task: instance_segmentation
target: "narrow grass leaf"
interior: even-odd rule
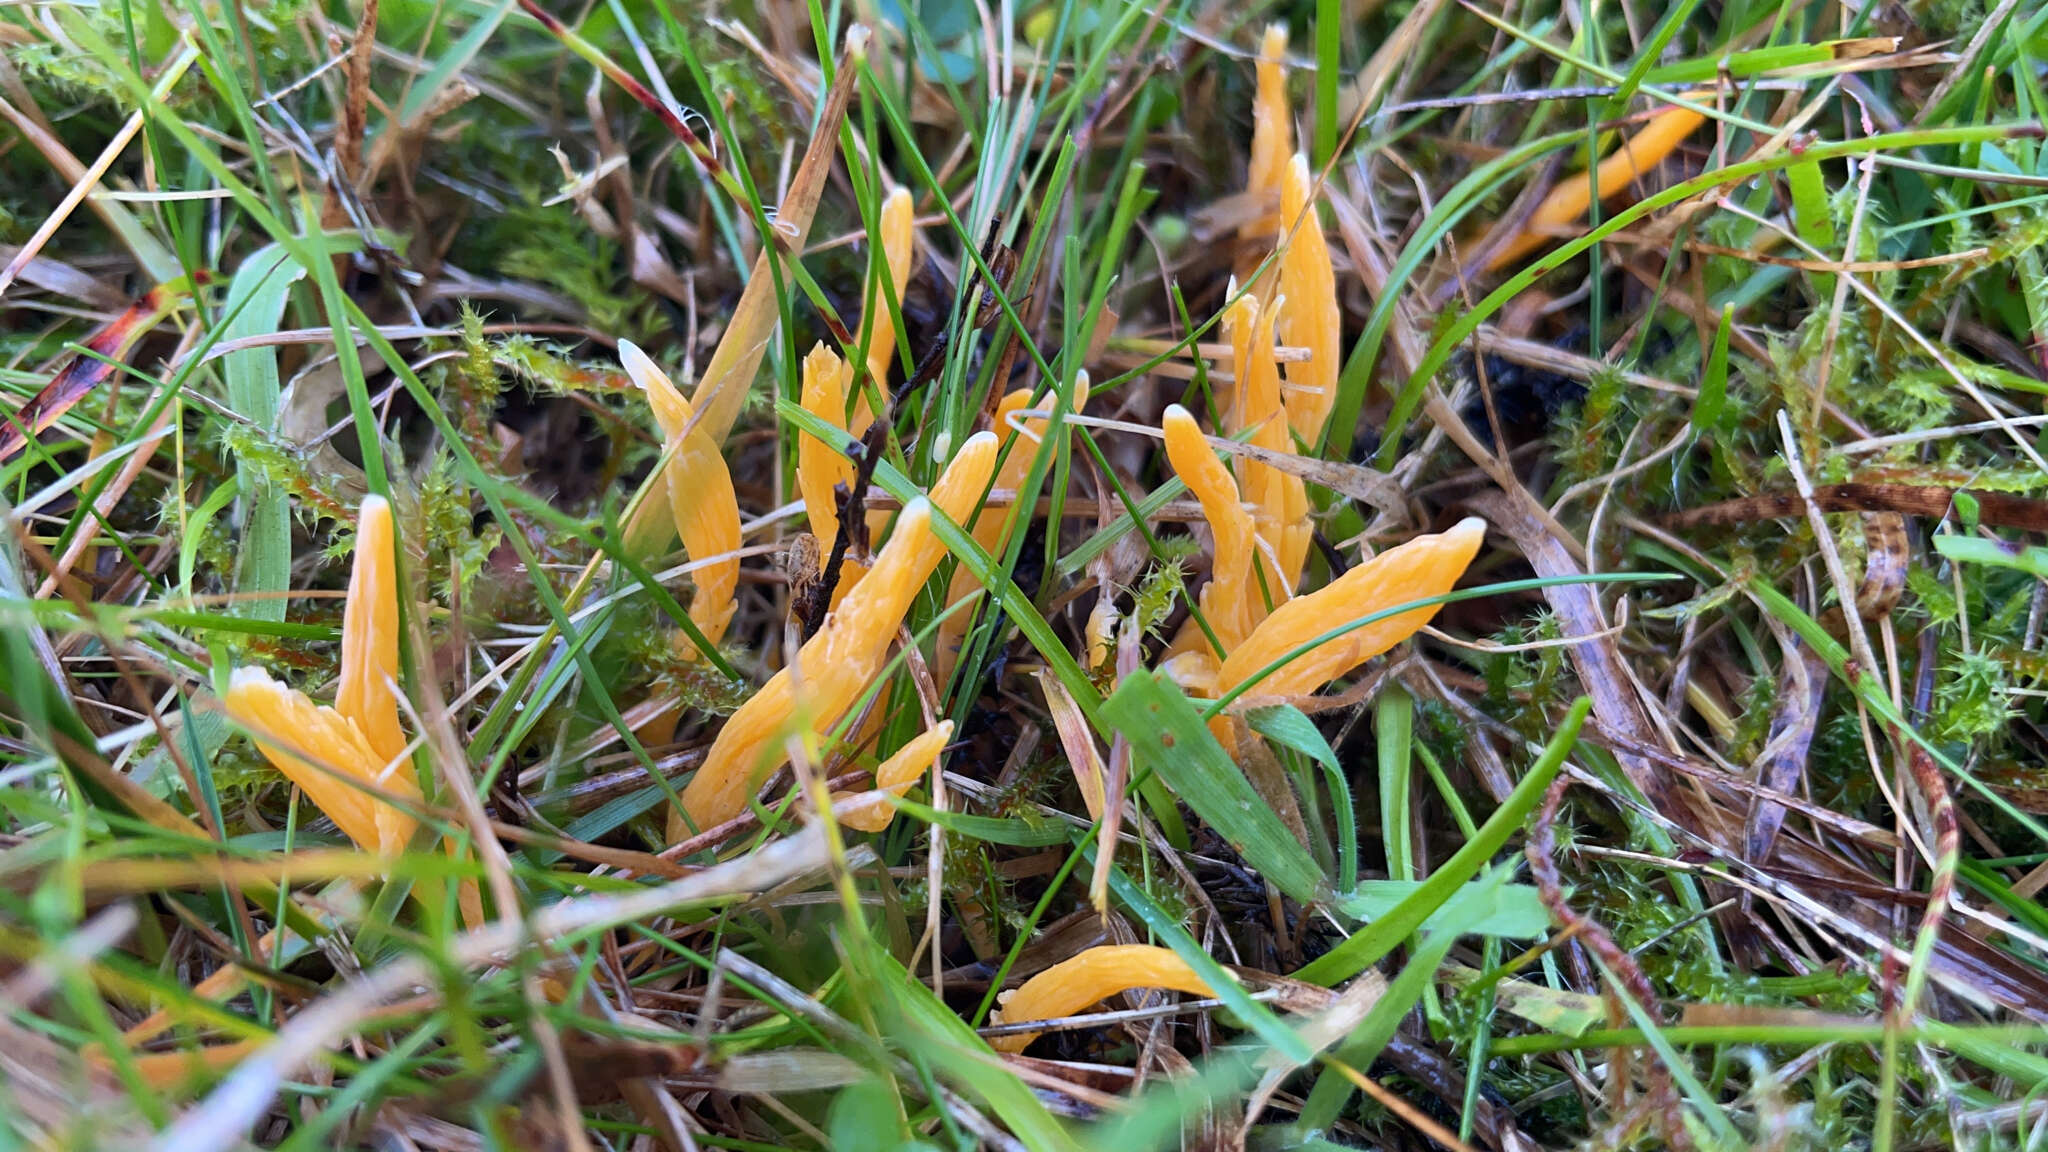
[[[1262,800],[1204,722],[1201,713],[1178,687],[1157,672],[1142,672],[1127,677],[1117,691],[1102,704],[1101,718],[1130,742],[1137,767],[1152,771],[1234,847],[1248,865],[1297,902],[1312,903],[1326,896],[1331,887],[1314,860],[1267,803]]]
[[[1561,769],[1591,708],[1590,697],[1579,697],[1533,767],[1472,839],[1392,910],[1294,974],[1294,978],[1330,987],[1374,964],[1430,918],[1501,849],[1540,802],[1551,781]]]

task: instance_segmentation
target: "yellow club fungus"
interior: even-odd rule
[[[1596,166],[1591,175],[1582,171],[1559,182],[1539,205],[1525,226],[1488,261],[1488,271],[1497,270],[1555,239],[1558,231],[1582,219],[1590,206],[1595,176],[1603,201],[1624,193],[1680,146],[1706,118],[1689,108],[1669,107],[1651,117],[1642,129]]]
[[[1149,945],[1107,945],[1090,948],[1035,975],[1016,989],[1002,994],[992,1023],[1056,1020],[1117,994],[1136,988],[1160,988],[1203,997],[1214,996],[1214,989],[1175,953],[1166,948]],[[1020,1053],[1042,1033],[1026,1032],[991,1038],[990,1045],[999,1052]]]
[[[918,593],[947,551],[930,526],[933,508],[957,523],[964,522],[980,503],[995,469],[997,441],[992,433],[980,433],[964,443],[927,498],[908,503],[868,573],[800,649],[794,667],[784,668],[727,720],[681,799],[689,825],[700,831],[728,821],[743,812],[758,781],[785,761],[779,738],[800,703],[813,731],[828,731],[871,686],[882,667],[890,644]]]
[[[266,757],[365,851],[391,855],[404,849],[416,826],[416,818],[401,803],[419,801],[421,794],[399,725],[394,679],[397,668],[398,611],[392,515],[388,502],[373,494],[362,501],[349,603],[344,617],[341,685],[335,706],[317,705],[302,693],[277,682],[261,669],[248,667],[234,670],[223,702],[230,717],[249,731]]]
[[[857,470],[844,451],[844,445],[832,446],[806,433],[798,437],[797,481],[811,529],[822,549],[830,550],[839,530],[837,485],[852,486]],[[847,408],[849,374],[841,358],[821,341],[809,352],[802,365],[801,405],[805,410],[856,438],[864,434],[869,421],[858,416],[849,422]]]
[[[869,382],[873,388],[885,389],[895,347],[895,328],[888,301],[892,296],[898,300],[908,280],[913,248],[912,200],[907,188],[892,189],[880,208],[880,245],[888,287],[874,283],[864,304],[863,323],[873,326],[867,357]],[[837,485],[853,485],[857,471],[843,444],[833,446],[807,434],[798,436],[797,480],[812,533],[826,554],[836,541],[839,523]],[[842,357],[820,341],[802,362],[801,407],[858,440],[874,420],[866,388],[850,397],[853,373]],[[858,561],[846,559],[833,598],[835,605],[861,577],[865,569]],[[885,522],[881,513],[869,517],[870,532],[878,532]]]
[[[1410,602],[1448,594],[1479,551],[1487,528],[1484,520],[1471,516],[1444,533],[1417,537],[1356,566],[1325,587],[1279,607],[1224,659],[1217,681],[1218,692],[1230,692],[1291,651],[1338,626]],[[1434,617],[1439,607],[1430,604],[1357,628],[1293,658],[1258,683],[1253,692],[1270,696],[1304,696],[1414,634]]]
[[[1192,415],[1177,403],[1167,408],[1162,423],[1169,464],[1199,502],[1216,544],[1211,577],[1198,599],[1204,618],[1227,654],[1250,633],[1251,574],[1256,541],[1252,517],[1243,508],[1236,482],[1214,453]]]
[[[1269,238],[1286,223],[1280,211],[1282,172],[1292,148],[1292,129],[1286,93],[1285,55],[1289,41],[1285,25],[1271,24],[1264,32],[1256,75],[1253,134],[1248,165],[1247,193],[1254,213],[1240,230],[1241,239]],[[1260,290],[1271,284],[1268,276]]]
[[[891,296],[899,302],[908,281],[913,250],[913,203],[908,188],[895,187],[881,205],[879,220],[884,268],[888,278],[886,291],[878,283],[864,302],[863,323],[872,327],[867,359],[870,377],[877,388],[885,388],[895,349],[896,330],[889,304]],[[862,417],[868,414],[864,398],[860,404]]]
[[[862,793],[836,793],[835,815],[841,824],[865,832],[878,832],[888,828],[895,811],[886,798],[902,796],[930,770],[951,739],[954,728],[952,720],[943,720],[906,743],[876,769],[874,790]]]
[[[1233,436],[1248,433],[1248,444],[1279,453],[1292,450],[1274,351],[1275,324],[1289,302],[1277,294],[1264,306],[1247,294],[1226,313],[1225,327],[1233,352],[1235,382],[1225,414],[1225,431]],[[1303,481],[1296,476],[1257,460],[1238,460],[1239,489],[1253,506],[1260,550],[1256,588],[1259,594],[1249,611],[1252,624],[1263,618],[1268,601],[1276,605],[1288,599],[1299,580],[1310,536],[1309,506]]]
[[[1331,257],[1314,202],[1314,182],[1305,156],[1296,154],[1288,165],[1281,186],[1281,229],[1287,243],[1280,256],[1279,291],[1290,303],[1277,320],[1276,329],[1280,343],[1309,350],[1308,360],[1288,362],[1284,368],[1287,387],[1283,397],[1293,435],[1311,448],[1319,443],[1336,398],[1340,367],[1340,316]]]
[[[719,643],[735,609],[741,535],[739,509],[729,471],[715,441],[697,425],[692,405],[653,361],[629,341],[620,341],[620,358],[630,378],[644,390],[667,445],[663,477],[675,531],[695,569],[692,574],[695,592],[688,610],[691,619],[712,645]]]

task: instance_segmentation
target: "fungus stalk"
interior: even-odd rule
[[[399,724],[395,680],[398,667],[398,610],[392,515],[388,501],[373,495],[363,499],[343,629],[340,684],[335,706],[317,705],[303,693],[275,681],[262,668],[240,667],[232,673],[223,702],[230,717],[249,732],[267,759],[306,794],[356,845],[368,852],[391,856],[404,850],[418,823],[407,805],[417,805],[422,797]]]
[[[1286,93],[1285,55],[1289,41],[1285,25],[1270,24],[1264,32],[1256,74],[1253,135],[1248,160],[1246,197],[1250,202],[1245,223],[1240,227],[1239,238],[1260,254],[1255,258],[1248,254],[1240,257],[1240,274],[1248,276],[1263,258],[1261,241],[1268,241],[1286,222],[1280,207],[1282,173],[1292,148],[1292,129]],[[1261,295],[1270,295],[1274,279],[1268,274],[1252,287]]]
[[[645,353],[628,341],[620,341],[620,357],[628,374],[644,391],[666,444],[663,479],[676,537],[695,566],[692,576],[695,592],[687,612],[707,641],[715,646],[723,636],[735,608],[741,536],[739,510],[729,471],[715,441],[700,427],[692,405]]]
[[[1224,649],[1218,659],[1240,644],[1250,630],[1251,573],[1256,540],[1252,518],[1243,508],[1236,482],[1212,450],[1192,415],[1177,403],[1167,408],[1162,424],[1169,463],[1199,503],[1215,542],[1211,577],[1197,598],[1203,617]]]
[[[1679,147],[1706,118],[1700,113],[1675,105],[1658,112],[1614,153],[1599,162],[1591,175],[1581,171],[1559,182],[1538,206],[1523,229],[1488,261],[1487,269],[1494,272],[1555,239],[1559,231],[1583,219],[1590,205],[1595,177],[1603,201],[1623,194]]]
[[[1479,550],[1487,528],[1484,520],[1470,516],[1444,533],[1417,537],[1356,566],[1322,589],[1296,598],[1272,613],[1223,661],[1217,683],[1218,692],[1229,693],[1296,648],[1335,627],[1410,602],[1450,593]],[[1439,605],[1427,605],[1357,628],[1294,657],[1260,681],[1256,689],[1261,696],[1305,696],[1413,635],[1436,615]]]
[[[1339,348],[1341,320],[1330,253],[1315,206],[1313,178],[1306,157],[1297,153],[1290,161],[1281,184],[1281,226],[1286,246],[1281,250],[1279,290],[1290,303],[1275,322],[1280,344],[1309,349],[1309,359],[1284,365],[1286,388],[1283,397],[1292,434],[1312,450],[1320,443],[1336,398],[1341,367]]]
[[[743,812],[758,782],[786,762],[786,751],[780,738],[800,704],[813,732],[828,732],[879,676],[890,644],[915,599],[947,551],[930,527],[933,508],[957,523],[964,522],[980,502],[994,471],[997,440],[984,432],[968,439],[927,497],[908,503],[869,571],[800,650],[793,666],[784,668],[727,720],[682,797],[682,816],[698,831],[729,821]],[[671,836],[687,830],[672,822]]]

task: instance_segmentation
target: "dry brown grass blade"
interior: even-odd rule
[[[779,253],[801,253],[827,177],[838,152],[840,128],[859,72],[857,62],[866,49],[867,31],[857,24],[849,32],[813,136],[774,218],[776,232],[763,246],[717,348],[704,369],[691,400],[699,416],[699,427],[715,444],[725,440],[752,387],[754,377],[780,317],[774,261]]]
[[[1663,744],[1638,696],[1622,656],[1609,632],[1592,584],[1575,583],[1550,586],[1542,590],[1566,634],[1587,637],[1570,648],[1571,661],[1601,723],[1641,745],[1659,746]],[[1530,514],[1523,502],[1499,493],[1486,493],[1468,503],[1514,541],[1539,578],[1567,578],[1585,576],[1585,570],[1559,538]],[[1680,813],[1671,806],[1670,788],[1663,770],[1653,760],[1619,747],[1614,751],[1624,770],[1657,810],[1675,817]],[[1528,494],[1517,486],[1525,500]]]
[[[5,461],[26,446],[27,439],[48,429],[77,403],[120,372],[120,362],[136,343],[166,318],[192,293],[190,287],[182,283],[161,285],[149,291],[82,345],[85,350],[72,356],[43,389],[6,418],[7,422],[0,426],[0,461]]]
[[[822,831],[815,826],[745,856],[664,885],[624,894],[591,896],[560,902],[524,919],[514,914],[457,937],[448,948],[446,963],[465,968],[506,962],[534,942],[547,942],[668,914],[681,907],[773,888],[824,868],[830,861]],[[270,1043],[242,1063],[204,1101],[178,1118],[150,1147],[157,1152],[225,1152],[240,1145],[251,1125],[267,1110],[283,1082],[335,1040],[350,1033],[362,1014],[420,985],[432,986],[436,970],[423,957],[406,956],[346,984],[296,1014]]]

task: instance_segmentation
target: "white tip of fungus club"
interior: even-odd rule
[[[265,687],[272,682],[271,678],[263,668],[249,666],[240,666],[231,671],[229,685],[231,690],[236,690]]]
[[[901,510],[896,526],[892,531],[892,538],[902,534],[906,527],[921,525],[929,521],[931,516],[931,505],[927,497],[919,496],[906,503]]]
[[[629,378],[643,390],[648,389],[652,378],[665,376],[657,365],[632,341],[620,339],[618,349],[620,362]]]
[[[1446,535],[1461,534],[1475,534],[1483,536],[1488,529],[1489,525],[1485,519],[1475,516],[1468,516],[1460,521],[1445,533]]]

